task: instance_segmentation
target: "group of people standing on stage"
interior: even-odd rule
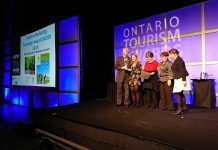
[[[116,78],[117,84],[117,93],[116,106],[120,106],[123,105],[127,107],[139,107],[140,103],[141,95],[143,98],[144,106],[151,109],[159,107],[159,109],[165,110],[175,110],[172,93],[175,93],[178,104],[177,111],[173,114],[180,114],[187,109],[186,101],[185,97],[183,93],[184,88],[183,87],[187,85],[187,76],[189,75],[186,69],[184,60],[179,56],[179,51],[173,48],[169,52],[162,52],[160,55],[162,61],[159,64],[154,58],[154,54],[150,51],[147,52],[145,56],[147,60],[144,65],[144,68],[139,61],[137,53],[133,53],[130,59],[128,56],[129,52],[129,48],[123,48],[123,55],[117,58],[115,66],[117,70],[117,74]],[[144,82],[141,83],[142,73],[146,73],[147,78],[144,78]],[[174,58],[174,62],[169,61],[168,57]],[[128,97],[131,95],[131,98]]]

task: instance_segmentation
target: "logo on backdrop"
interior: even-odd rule
[[[131,51],[139,50],[138,51],[140,59],[141,60],[145,59],[144,57],[146,52],[150,50],[150,51],[154,52],[155,58],[155,59],[159,58],[159,55],[162,51],[167,50],[172,47],[175,48],[180,49],[181,45],[180,30],[179,26],[180,24],[180,20],[178,16],[173,16],[168,19],[166,19],[166,22],[160,20],[156,20],[154,21],[133,26],[124,28],[123,32],[123,42],[125,43],[125,47],[130,47]],[[167,49],[166,45],[167,43],[168,47]]]

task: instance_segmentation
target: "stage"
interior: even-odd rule
[[[139,108],[135,108],[115,107],[115,106],[112,100],[103,100],[99,101],[94,101],[64,106],[34,110],[33,117],[37,127],[38,128],[64,138],[70,141],[76,142],[91,149],[103,149],[97,147],[98,143],[100,143],[111,149],[144,149],[148,150],[165,149],[189,149],[193,150],[206,149],[217,149],[218,145],[217,141],[218,137],[218,109],[197,108],[189,107],[189,109],[183,116],[179,115],[173,115],[173,111],[154,109],[147,109],[142,106]],[[87,145],[85,144],[89,142],[81,142],[86,141],[96,142],[96,146]]]

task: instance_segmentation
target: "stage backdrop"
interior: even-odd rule
[[[143,65],[146,61],[145,55],[147,51],[152,51],[154,54],[154,58],[159,62],[161,61],[160,57],[160,53],[164,51],[168,51],[172,48],[178,49],[182,58],[184,58],[189,74],[189,78],[191,79],[200,77],[200,72],[207,72],[210,79],[211,78],[215,78],[216,99],[218,95],[218,86],[217,84],[218,78],[218,21],[217,17],[218,11],[218,0],[213,0],[215,1],[211,1],[190,6],[176,10],[153,16],[139,20],[120,25],[114,26],[114,54],[115,62],[117,57],[122,55],[122,48],[126,47],[130,47],[130,55],[135,52],[137,52],[139,56],[140,61]],[[193,104],[193,96],[189,95],[186,95],[189,104]],[[218,100],[216,100],[216,106],[218,106]],[[115,72],[116,75],[116,69]]]

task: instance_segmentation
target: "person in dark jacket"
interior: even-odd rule
[[[180,114],[185,110],[187,110],[186,99],[183,93],[183,87],[187,85],[187,83],[186,79],[189,74],[186,69],[185,63],[183,59],[179,56],[179,52],[178,50],[173,48],[169,52],[171,58],[174,59],[174,62],[172,66],[172,70],[174,75],[173,74],[174,82],[174,88],[175,90],[176,79],[181,79],[181,86],[177,87],[176,92],[172,91],[175,93],[178,104],[177,111],[176,110],[175,114]]]
[[[123,55],[117,58],[115,66],[115,69],[117,69],[117,74],[116,78],[117,86],[117,91],[116,106],[121,106],[122,104],[126,106],[127,108],[130,104],[129,97],[129,84],[128,84],[130,72],[128,69],[130,69],[131,65],[131,60],[128,56],[129,52],[129,49],[127,48],[123,48]],[[124,89],[124,94],[123,91],[123,87]],[[123,98],[123,94],[124,96],[124,101]]]

